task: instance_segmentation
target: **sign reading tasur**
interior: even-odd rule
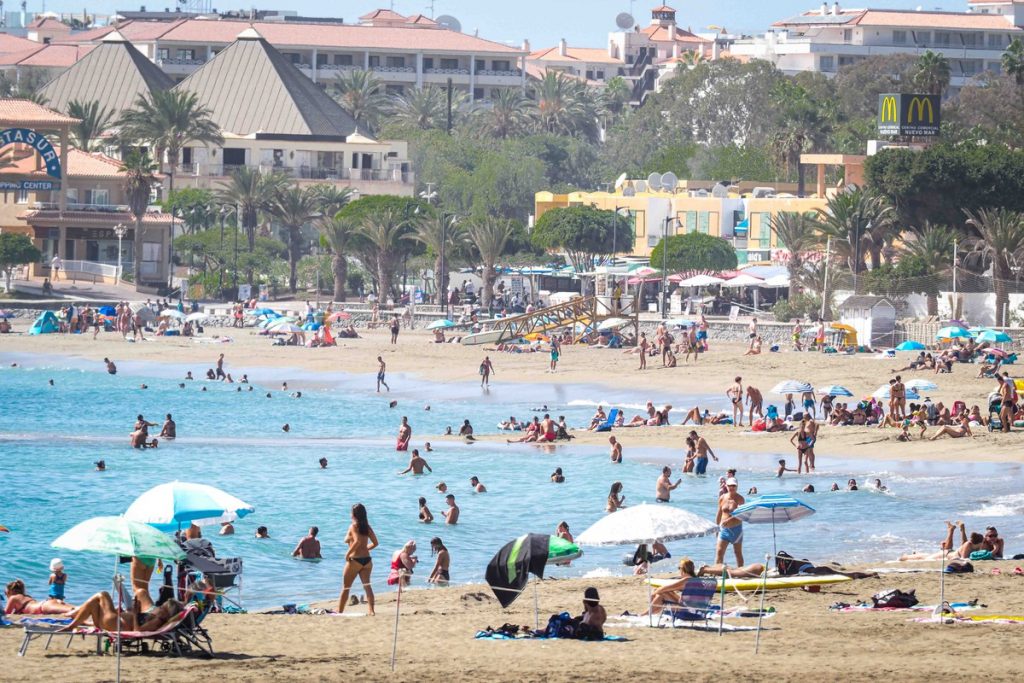
[[[878,131],[880,135],[901,136],[939,136],[941,119],[941,97],[937,95],[917,94],[897,94],[879,94]]]

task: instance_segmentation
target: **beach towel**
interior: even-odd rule
[[[706,620],[685,621],[677,620],[669,626],[668,622],[664,622],[662,627],[682,628],[706,631],[719,631],[718,615],[712,615]],[[609,619],[608,623],[618,627],[626,627],[649,628],[650,620],[648,616],[628,615]],[[727,623],[722,623],[722,632],[740,632],[757,630],[757,626],[739,626]]]
[[[508,640],[550,640],[561,639],[547,636],[532,635],[528,633],[524,634],[512,635],[499,631],[490,631],[484,630],[476,632],[475,639],[503,641]],[[577,639],[564,639],[567,640],[577,640],[577,642],[628,642],[627,638],[621,636],[609,635],[605,634],[602,640],[580,641]]]
[[[921,623],[938,623],[975,625],[980,624],[1001,624],[1024,625],[1024,616],[1014,615],[973,615],[971,616],[965,616],[921,617],[910,619],[910,621]]]
[[[829,607],[830,611],[843,612],[877,612],[881,611],[894,612],[910,611],[923,612],[934,612],[938,607],[938,605],[917,605],[910,607],[874,607],[872,604],[862,603],[851,605],[843,603],[836,603]],[[979,604],[977,600],[947,603],[947,607],[958,612],[976,610],[988,607],[985,605]]]

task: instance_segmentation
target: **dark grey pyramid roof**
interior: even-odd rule
[[[211,110],[213,119],[223,132],[239,135],[260,134],[267,137],[280,136],[298,136],[334,139],[344,138],[356,132],[357,124],[337,103],[252,28],[246,30],[231,44],[175,87],[196,94],[200,103]]]
[[[123,110],[131,108],[140,96],[158,90],[166,90],[174,85],[174,81],[115,31],[107,35],[99,45],[40,90],[50,107],[60,111],[66,111],[68,103],[75,99],[85,104],[96,99],[102,108],[112,109],[116,118]]]

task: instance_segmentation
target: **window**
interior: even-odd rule
[[[474,68],[475,72],[486,70],[486,61],[484,60],[478,59],[474,61]]]
[[[440,61],[440,69],[459,69],[459,63],[457,58],[441,58]]]
[[[500,95],[501,89],[499,88],[492,88],[490,92],[490,96],[491,100],[493,100],[497,99]]]
[[[142,259],[140,271],[140,276],[154,276],[160,271],[160,265],[162,249],[162,244],[158,242],[143,242]]]
[[[983,34],[973,33],[963,33],[962,36],[963,45],[968,48],[973,48],[982,43],[983,39]]]
[[[998,33],[988,34],[987,42],[989,48],[1002,49],[1006,46],[1006,35]]]
[[[484,88],[473,88],[473,95],[472,100],[482,100],[484,97]]]
[[[18,189],[15,194],[15,200],[17,204],[28,204],[29,194],[28,190],[24,189]]]
[[[892,40],[893,44],[898,45],[902,45],[906,44],[907,40],[907,32],[904,30],[894,30],[892,33]]]
[[[587,70],[585,74],[586,79],[589,80],[594,80],[594,71],[592,70]]]
[[[697,230],[704,234],[708,234],[710,225],[710,212],[704,211],[698,213]]]
[[[329,63],[329,55],[323,54],[318,54],[316,60],[316,67],[321,68]]]
[[[511,70],[511,63],[507,60],[494,60],[492,63],[493,70],[498,71],[506,71]]]
[[[369,68],[375,68],[380,66],[380,56],[369,56]]]
[[[404,85],[388,84],[385,87],[385,91],[387,95],[396,96],[400,96],[404,94]]]
[[[839,67],[849,66],[855,63],[855,58],[851,56],[839,56]]]
[[[246,164],[245,149],[243,148],[224,148],[222,151],[222,162],[224,166],[242,166]]]
[[[696,232],[697,228],[697,211],[687,211],[685,214],[685,233],[689,233]]]
[[[934,44],[937,46],[950,46],[952,43],[952,35],[950,32],[940,31],[936,31],[934,37]]]
[[[180,49],[177,51],[178,59],[185,60],[194,60],[194,56],[195,52],[193,49]]]
[[[181,159],[181,163],[184,165],[189,165],[193,163],[193,148],[189,147],[184,147],[181,151],[182,154]]]
[[[852,41],[853,37],[853,29],[843,29],[843,41],[848,43]]]
[[[336,54],[333,58],[333,63],[338,66],[353,66],[353,59],[352,55],[344,54]]]
[[[105,205],[109,204],[109,190],[105,189],[87,189],[84,194],[85,204],[96,205]]]
[[[821,72],[831,72],[835,70],[835,60],[834,56],[821,56],[819,61],[820,67]]]
[[[979,60],[962,60],[961,62],[963,74],[966,76],[971,76],[979,74],[983,69],[983,62]]]
[[[67,204],[78,204],[78,192],[77,188],[68,188],[66,191]]]
[[[430,69],[434,69],[434,59],[431,57],[424,57],[422,61],[423,61],[423,70]]]
[[[926,46],[930,44],[931,40],[931,33],[927,31],[914,32],[914,37],[916,45],[921,46]]]
[[[987,65],[987,70],[994,74],[998,75],[1002,73],[1002,66],[1000,62],[989,62]]]
[[[401,68],[405,67],[405,58],[401,56],[387,56],[386,59],[386,66],[396,68]]]
[[[772,214],[769,212],[760,212],[760,220],[758,246],[762,249],[769,249],[771,246],[771,218]]]
[[[605,78],[605,72],[602,70],[598,70],[596,73],[597,80],[599,80],[603,81]]]
[[[170,58],[170,52],[168,48],[157,48],[157,60],[160,61],[166,60]]]

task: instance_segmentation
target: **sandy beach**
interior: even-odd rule
[[[770,592],[766,603],[778,612],[765,622],[760,655],[754,656],[754,632],[718,634],[673,629],[648,629],[612,620],[606,631],[629,638],[627,643],[590,643],[567,641],[498,642],[474,640],[475,631],[492,625],[533,623],[533,599],[528,593],[508,610],[501,609],[485,585],[409,591],[403,595],[397,670],[393,675],[388,667],[395,622],[395,594],[380,595],[376,618],[363,617],[365,606],[353,607],[355,616],[265,615],[212,615],[207,622],[219,655],[211,661],[157,657],[129,657],[124,664],[124,680],[193,680],[200,676],[224,681],[275,680],[431,680],[588,681],[641,676],[664,681],[685,675],[702,681],[770,674],[775,680],[865,680],[894,675],[904,680],[945,680],[963,672],[993,680],[1017,680],[1021,666],[1017,653],[1024,643],[1024,626],[1000,624],[923,624],[910,621],[917,613],[838,613],[827,610],[836,600],[851,603],[889,587],[916,588],[923,605],[938,601],[938,573],[893,574],[824,588],[819,594],[795,590]],[[398,345],[389,345],[386,332],[371,331],[326,350],[275,346],[250,331],[219,330],[233,337],[232,343],[204,344],[177,338],[156,338],[132,345],[109,333],[94,341],[88,336],[6,336],[0,339],[0,353],[70,355],[99,365],[105,355],[116,362],[181,363],[200,375],[224,352],[228,369],[245,367],[256,382],[262,367],[365,375],[369,389],[379,353],[387,360],[390,381],[401,384],[400,374],[439,383],[479,382],[477,368],[486,352],[496,365],[490,395],[520,396],[559,383],[586,384],[612,395],[617,387],[674,404],[673,423],[682,419],[682,395],[714,396],[707,404],[713,410],[726,406],[724,391],[735,374],[765,391],[778,381],[793,378],[819,385],[839,382],[861,396],[874,392],[909,355],[894,360],[790,352],[743,357],[740,344],[718,344],[695,365],[663,370],[654,358],[648,371],[637,372],[637,356],[606,350],[566,348],[556,374],[547,373],[547,354],[488,353],[483,348],[430,344],[428,332],[403,330]],[[893,429],[824,427],[818,456],[892,460],[1021,462],[1021,434],[995,435],[983,430],[976,439],[900,443]],[[15,657],[22,630],[0,629],[1,680],[114,680],[114,658],[93,656],[91,641],[44,650],[35,642],[25,658]],[[1024,614],[1024,576],[1012,573],[1021,562],[978,562],[976,574],[948,577],[946,597],[950,600],[979,599],[989,607],[971,614]],[[646,592],[636,578],[595,578],[545,581],[538,591],[541,620],[564,609],[577,614],[585,586],[597,586],[610,615],[644,610]],[[700,431],[719,452],[790,453],[789,434],[753,434],[745,429],[707,426]],[[983,406],[994,382],[973,378],[977,366],[961,365],[950,375],[925,375],[940,386],[928,395],[947,403],[957,398]],[[629,458],[648,449],[681,447],[686,429],[675,427],[616,430]],[[608,435],[577,432],[576,444],[606,445]],[[733,607],[755,597],[732,595],[727,604]],[[378,552],[376,576],[382,575],[385,555]],[[737,625],[753,625],[754,619],[739,619]]]
[[[208,330],[208,336],[219,334],[232,338],[230,343],[206,344],[175,337],[150,337],[146,343],[127,343],[111,332],[94,341],[90,335],[5,336],[0,339],[0,352],[53,354],[77,356],[100,365],[105,356],[113,360],[184,364],[200,377],[221,352],[226,353],[228,372],[232,365],[250,368],[257,382],[259,367],[294,368],[315,372],[341,372],[367,375],[367,388],[372,387],[379,354],[386,360],[389,376],[404,374],[435,383],[479,383],[478,365],[487,354],[496,366],[490,389],[493,398],[504,392],[520,398],[526,390],[542,401],[554,384],[594,384],[597,401],[620,390],[649,395],[658,405],[673,404],[672,421],[677,426],[690,407],[681,396],[708,396],[699,406],[715,412],[729,405],[724,392],[736,375],[765,393],[765,404],[782,405],[783,398],[767,393],[778,382],[792,378],[820,386],[839,383],[854,392],[851,405],[887,382],[895,368],[905,367],[914,354],[900,352],[894,360],[866,354],[851,356],[787,351],[744,357],[744,345],[732,343],[715,344],[712,327],[711,351],[701,356],[699,363],[662,369],[658,358],[650,358],[648,370],[637,371],[638,356],[607,349],[564,347],[557,373],[549,373],[547,353],[518,354],[488,351],[483,347],[432,343],[432,335],[424,330],[402,330],[398,345],[391,345],[386,330],[360,330],[361,339],[339,339],[338,348],[273,347],[269,339],[250,330]],[[896,429],[822,426],[819,437],[818,458],[834,456],[883,460],[1024,462],[1023,435],[974,430],[978,438],[899,442]],[[902,372],[904,382],[917,377],[931,379],[939,388],[926,394],[948,406],[958,398],[986,413],[988,396],[996,382],[977,378],[977,365],[960,363],[951,374]],[[699,429],[715,450],[794,455],[789,433],[752,433],[746,428],[708,425]],[[666,428],[639,428],[618,430],[627,454],[640,448],[682,448],[687,430],[674,426]],[[607,436],[577,431],[577,444],[607,444]],[[639,411],[626,409],[627,419]],[[484,436],[488,439],[505,440],[503,436]]]

